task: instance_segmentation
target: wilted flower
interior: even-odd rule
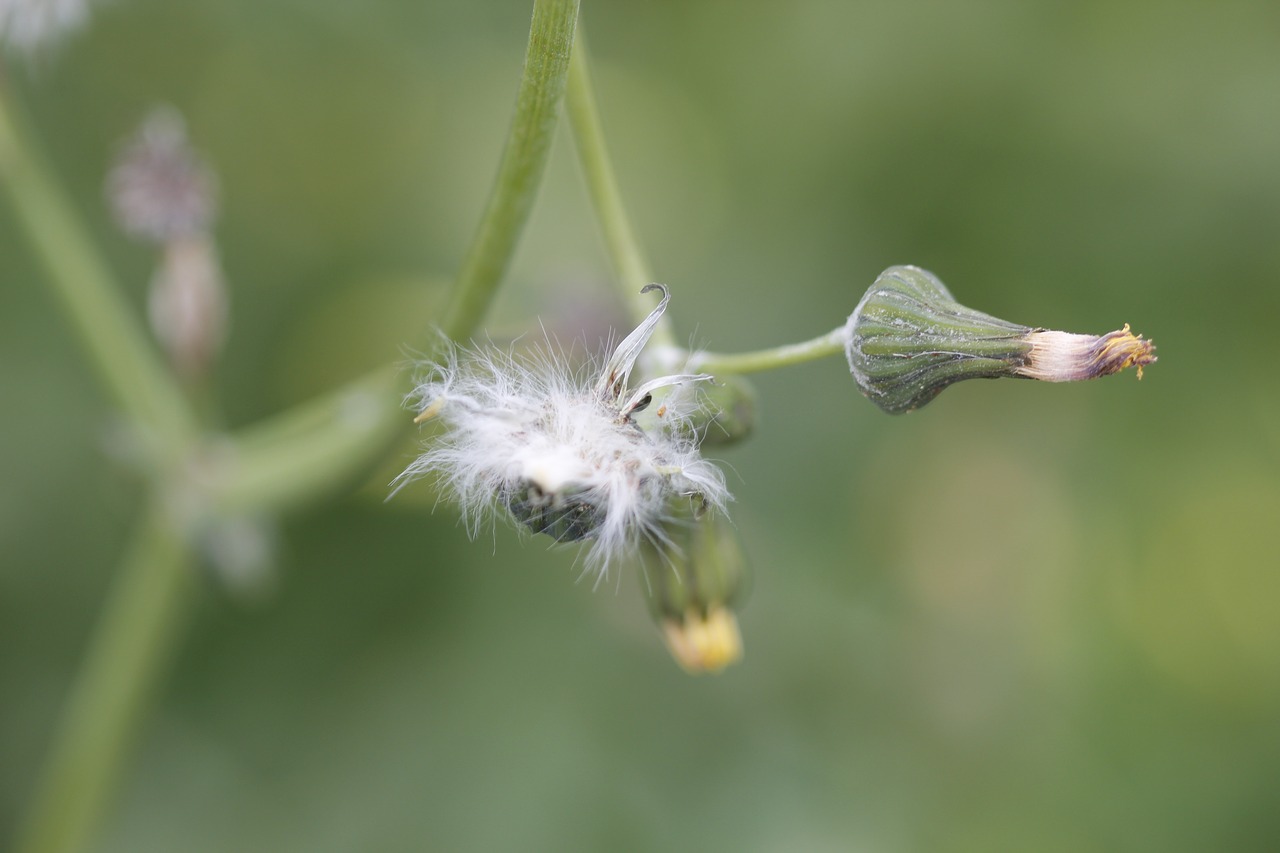
[[[31,54],[51,45],[64,35],[82,25],[88,16],[89,0],[0,0],[0,44]]]
[[[896,414],[922,407],[951,383],[970,378],[1021,377],[1055,382],[1076,381],[1108,375],[1133,366],[1141,379],[1144,367],[1156,361],[1153,343],[1131,332],[1129,326],[1100,336],[1076,334],[1028,327],[1011,323],[959,304],[939,279],[930,272],[913,266],[895,266],[881,273],[848,320],[844,335],[850,370],[861,391],[884,410]]]
[[[409,397],[420,413],[418,422],[437,417],[444,427],[427,450],[394,481],[395,489],[427,473],[437,473],[459,503],[470,532],[475,535],[482,521],[505,513],[536,533],[547,533],[558,541],[590,541],[586,567],[604,574],[612,560],[633,552],[643,540],[665,547],[669,542],[664,527],[672,498],[688,495],[714,511],[722,510],[729,497],[721,470],[701,457],[695,432],[685,427],[693,406],[693,396],[668,393],[655,407],[654,396],[666,389],[710,380],[708,374],[660,376],[631,389],[628,382],[635,363],[667,307],[670,295],[663,285],[648,285],[664,294],[658,306],[619,344],[595,377],[577,375],[550,351],[528,360],[494,350],[454,350]]]

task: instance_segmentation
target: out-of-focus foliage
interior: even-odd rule
[[[565,553],[502,529],[474,544],[425,485],[384,504],[385,484],[414,450],[407,442],[361,492],[285,520],[275,595],[243,603],[208,585],[104,831],[102,851],[720,849],[751,850],[1268,850],[1280,832],[1280,416],[1272,341],[1280,314],[1280,8],[1273,2],[702,2],[586,2],[602,111],[623,190],[659,277],[673,288],[679,334],[724,351],[799,340],[838,326],[882,268],[912,262],[938,273],[963,303],[1024,324],[1102,333],[1128,322],[1158,343],[1160,359],[1140,384],[1130,374],[1076,386],[966,382],[917,414],[891,419],[858,395],[840,359],[758,377],[760,424],[752,440],[724,451],[755,587],[742,615],[746,659],[717,678],[690,679],[667,658],[633,575],[593,593]],[[98,6],[91,27],[14,77],[56,165],[141,309],[152,256],[112,230],[100,187],[113,152],[155,102],[175,104],[223,189],[218,241],[232,293],[230,340],[217,381],[232,426],[267,414],[404,353],[420,338],[468,242],[493,174],[523,57],[529,10],[520,2],[118,2]],[[16,822],[131,520],[137,486],[117,460],[113,417],[46,291],[9,210],[0,210],[0,698],[0,836]],[[505,338],[537,324],[596,342],[620,312],[564,132],[490,332]]]

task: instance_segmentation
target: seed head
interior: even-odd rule
[[[408,400],[420,413],[416,421],[439,420],[442,429],[426,449],[392,484],[396,490],[418,477],[434,472],[455,498],[473,537],[483,522],[504,514],[536,533],[546,533],[559,542],[588,541],[587,568],[603,576],[613,560],[633,553],[642,541],[670,546],[665,529],[671,499],[683,496],[703,501],[711,511],[722,511],[729,497],[721,470],[701,457],[695,431],[686,427],[696,403],[694,395],[671,393],[671,389],[709,380],[709,375],[680,374],[661,377],[630,387],[631,370],[670,301],[663,285],[648,285],[664,294],[658,306],[597,368],[586,373],[570,369],[552,347],[528,359],[488,348],[453,348],[444,361],[433,365]],[[651,409],[656,394],[666,398]]]

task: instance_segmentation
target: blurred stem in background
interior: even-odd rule
[[[188,542],[163,501],[153,499],[117,574],[80,671],[69,696],[24,829],[15,848],[21,851],[72,851],[84,848],[108,802],[152,695],[157,688],[176,645],[194,577],[193,561]]]
[[[0,180],[48,274],[47,279],[110,393],[154,452],[151,506],[116,578],[59,724],[17,848],[28,853],[77,850],[86,845],[120,775],[121,766],[177,638],[195,560],[191,534],[219,512],[275,512],[332,493],[384,451],[401,431],[392,368],[380,369],[348,386],[233,436],[230,443],[203,440],[199,423],[107,271],[107,267],[39,153],[0,75]],[[566,79],[579,6],[578,0],[537,0],[517,103],[498,175],[476,236],[453,291],[442,330],[453,340],[469,337],[481,321],[511,259],[542,179]],[[193,502],[197,517],[175,517],[177,508]]]
[[[55,293],[102,383],[163,465],[174,465],[190,451],[199,429],[180,388],[149,341],[143,327],[122,297],[122,292],[25,127],[26,116],[0,74],[0,178],[18,220],[47,274],[44,280]]]
[[[120,569],[57,728],[18,849],[36,851],[76,850],[84,845],[117,777],[120,761],[163,665],[188,589],[189,550],[175,521],[163,511],[156,500]],[[128,307],[91,239],[24,127],[25,115],[0,77],[0,179],[32,247],[47,272],[44,280],[53,290],[106,389],[124,412],[148,453],[145,463],[156,495],[163,493],[163,483],[175,477],[198,442],[199,427],[177,384]]]

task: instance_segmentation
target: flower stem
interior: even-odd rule
[[[845,328],[841,326],[823,335],[808,341],[775,348],[736,354],[726,354],[703,352],[693,354],[689,359],[687,369],[714,374],[740,374],[765,371],[807,362],[843,353],[845,346]]]
[[[579,5],[578,0],[536,0],[524,70],[514,115],[496,181],[477,232],[446,309],[442,330],[453,340],[469,337],[480,323],[506,271],[533,204],[545,167],[565,85]]]
[[[149,507],[116,579],[54,735],[53,746],[16,848],[21,853],[51,853],[83,849],[119,775],[121,764],[139,727],[145,707],[165,668],[193,578],[184,537],[159,500]]]
[[[227,460],[216,468],[208,489],[212,510],[217,514],[280,512],[313,500],[316,495],[333,493],[375,464],[410,424],[395,389],[399,371],[386,366],[340,388],[236,433]]]
[[[651,297],[641,295],[641,289],[654,280],[627,214],[607,150],[591,79],[590,61],[583,35],[580,31],[569,65],[567,107],[579,159],[609,254],[633,320],[638,324],[654,309]],[[663,316],[651,339],[656,347],[669,348],[677,346],[669,319]]]
[[[45,282],[53,289],[105,387],[168,466],[176,463],[194,442],[199,426],[179,387],[150,344],[147,333],[121,297],[120,290],[56,180],[31,141],[21,110],[0,78],[0,180],[36,254],[48,273]]]

